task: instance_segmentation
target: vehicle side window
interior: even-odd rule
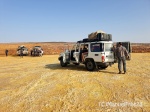
[[[84,52],[88,52],[88,44],[84,44],[82,52],[83,51]]]
[[[112,51],[113,49],[113,45],[110,43],[105,43],[105,51]]]
[[[100,52],[104,51],[103,43],[95,43],[91,44],[91,52]]]

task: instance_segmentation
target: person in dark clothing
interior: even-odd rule
[[[85,45],[82,51],[82,62],[84,62],[85,58],[88,54],[88,47],[89,46]]]
[[[23,49],[21,47],[20,52],[20,57],[24,58],[23,57]]]
[[[124,75],[126,72],[126,57],[130,57],[129,56],[127,49],[123,46],[122,47],[122,43],[120,41],[116,50],[116,55],[118,59],[118,64],[119,74],[123,73],[122,72],[122,62],[123,64]]]
[[[37,50],[35,49],[32,51],[34,52],[34,56],[36,56]]]
[[[31,50],[31,57],[33,53],[33,50]]]
[[[6,58],[8,55],[8,50],[6,48],[5,52]]]

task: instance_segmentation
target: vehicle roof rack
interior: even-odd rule
[[[76,42],[78,43],[83,43],[83,41],[81,40],[79,41]]]

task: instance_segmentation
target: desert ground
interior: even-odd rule
[[[0,56],[0,112],[150,112],[150,65],[150,53],[132,53],[132,57],[131,61],[127,61],[127,74],[118,74],[117,63],[111,66],[104,70],[96,70],[92,72],[87,71],[83,65],[69,65],[63,69],[59,64],[58,55],[45,55],[42,57],[33,57],[27,56],[22,58],[15,56],[10,56],[6,57],[4,56]]]

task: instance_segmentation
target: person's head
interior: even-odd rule
[[[120,41],[118,44],[119,48],[122,44]]]
[[[88,48],[88,46],[86,45],[84,45],[84,48]]]

